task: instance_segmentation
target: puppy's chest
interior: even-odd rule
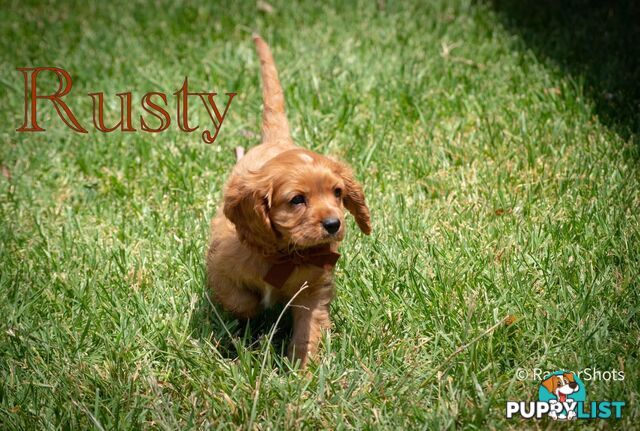
[[[294,270],[283,287],[284,291],[292,291],[294,294],[306,281],[311,286],[315,285],[330,277],[331,277],[333,270],[328,270],[312,265],[299,265]]]
[[[300,265],[295,268],[282,287],[275,287],[263,281],[262,284],[262,292],[263,296],[262,301],[263,306],[268,307],[277,302],[287,302],[291,297],[295,295],[298,291],[306,282],[309,286],[304,290],[308,289],[312,290],[326,287],[330,285],[333,277],[333,270],[327,270],[311,265]]]

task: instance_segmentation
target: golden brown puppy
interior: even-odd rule
[[[285,112],[284,96],[269,47],[258,35],[254,37],[261,64],[264,106],[261,144],[251,149],[234,167],[225,189],[224,204],[211,223],[211,240],[207,256],[207,281],[216,301],[237,317],[250,318],[275,301],[285,303],[295,296],[306,281],[309,285],[297,295],[292,303],[294,330],[288,353],[290,359],[299,361],[304,368],[309,356],[316,352],[322,328],[330,327],[329,304],[334,294],[333,269],[338,256],[337,249],[345,234],[345,208],[355,216],[358,226],[367,235],[371,230],[370,216],[362,189],[347,166],[339,162],[296,146],[292,141]]]

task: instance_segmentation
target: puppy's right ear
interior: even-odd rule
[[[276,239],[269,215],[272,191],[271,185],[258,174],[254,173],[242,177],[236,176],[228,183],[224,198],[224,214],[234,225],[241,240],[251,245],[257,246],[263,250],[270,250],[275,247]]]
[[[555,395],[555,391],[557,388],[557,376],[553,375],[552,375],[541,383],[543,387],[544,387],[551,393]]]

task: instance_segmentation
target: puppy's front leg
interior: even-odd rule
[[[210,269],[208,277],[208,283],[213,295],[214,300],[223,306],[223,308],[230,312],[238,318],[245,319],[249,319],[255,316],[261,310],[260,300],[260,296],[255,292],[246,288],[238,283]]]
[[[329,299],[323,299],[311,297],[305,297],[296,301],[292,304],[293,324],[293,336],[288,349],[288,357],[293,362],[299,359],[301,368],[305,369],[309,357],[313,356],[317,351],[321,335],[321,330],[330,327],[329,306]]]

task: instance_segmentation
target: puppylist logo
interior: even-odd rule
[[[555,420],[600,419],[621,418],[625,401],[587,401],[586,390],[584,383],[576,373],[562,370],[545,375],[538,389],[538,401],[506,401],[506,418],[511,419],[515,417],[520,417],[524,419],[540,419],[547,416]]]

